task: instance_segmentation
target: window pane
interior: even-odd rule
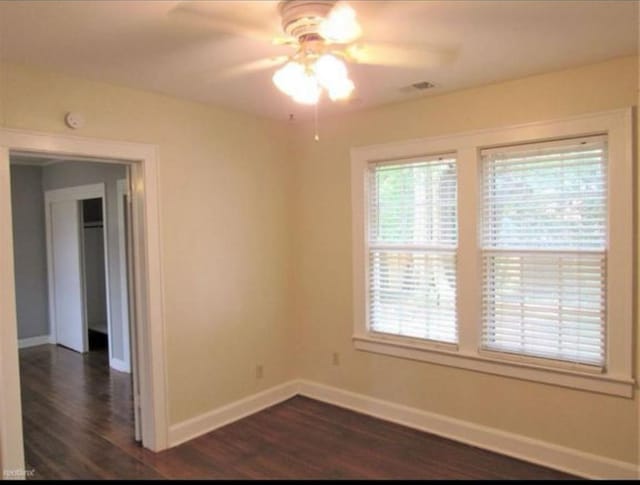
[[[413,243],[432,246],[455,247],[457,243],[457,189],[455,160],[450,157],[437,160],[412,163],[379,165],[370,171],[370,241],[409,244]]]
[[[457,342],[456,301],[457,190],[455,159],[451,155],[412,161],[371,165],[369,173],[369,329],[378,332],[423,339],[451,342]]]
[[[370,309],[370,328],[374,331],[418,338],[450,342],[457,342],[455,252],[442,253],[406,252],[370,250]]]
[[[483,346],[488,349],[599,365],[604,360],[604,329],[602,324],[605,308],[603,281],[605,260],[601,255],[510,254],[485,254],[484,261],[486,283],[484,289],[484,313]]]
[[[579,249],[604,249],[606,245],[606,205],[605,146],[601,143],[576,144],[572,142],[570,146],[546,148],[542,147],[522,151],[495,153],[488,157],[483,166],[485,195],[483,237],[485,247],[496,248]]]
[[[482,237],[484,253],[483,314],[482,346],[488,349],[601,366],[605,359],[605,311],[607,220],[606,142],[602,136],[582,139],[489,150],[483,153],[483,188]]]

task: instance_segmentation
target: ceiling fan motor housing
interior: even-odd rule
[[[321,37],[318,32],[320,23],[329,13],[335,4],[337,0],[282,0],[279,5],[279,10],[282,20],[282,28],[288,35],[297,39],[301,42],[305,40],[320,39]]]

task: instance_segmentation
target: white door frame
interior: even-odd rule
[[[116,222],[118,231],[119,272],[120,280],[120,306],[121,314],[120,316],[123,335],[123,357],[119,363],[119,370],[126,372],[131,372],[130,326],[129,317],[129,299],[127,279],[128,273],[126,250],[126,241],[124,213],[125,207],[123,199],[125,195],[129,196],[129,190],[126,178],[117,180],[117,188],[116,192],[117,196],[117,218]]]
[[[111,304],[109,269],[108,238],[107,230],[109,222],[107,218],[106,203],[106,192],[104,183],[67,187],[45,191],[45,217],[48,287],[49,313],[49,329],[50,341],[57,343],[57,323],[55,317],[55,281],[54,276],[55,268],[53,264],[53,237],[50,204],[58,201],[73,200],[79,203],[84,200],[100,198],[103,208],[103,236],[104,256],[106,313],[108,338],[108,352],[110,367],[113,359]],[[85,349],[88,350],[88,327],[86,303],[86,274],[84,270],[84,252],[81,244],[82,265],[83,271],[81,275],[85,302],[84,315],[84,329]]]
[[[34,153],[60,159],[118,163],[130,163],[132,183],[132,213],[134,276],[133,286],[136,297],[135,323],[138,334],[138,358],[140,373],[140,392],[142,439],[143,446],[157,452],[167,447],[168,425],[168,403],[165,334],[162,288],[161,239],[159,208],[159,164],[155,145],[85,138],[56,134],[0,128],[0,228],[6,228],[0,232],[0,380],[2,387],[0,394],[0,468],[4,471],[24,471],[24,458],[15,300],[15,286],[13,256],[13,230],[6,230],[12,227],[10,171],[10,152]]]

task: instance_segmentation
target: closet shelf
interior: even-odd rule
[[[83,226],[85,229],[92,228],[103,228],[103,223],[101,222],[97,222],[93,223],[84,223]]]

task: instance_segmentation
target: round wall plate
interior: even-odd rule
[[[73,129],[77,129],[84,126],[84,117],[80,114],[76,112],[68,112],[65,116],[65,122],[67,126]]]

